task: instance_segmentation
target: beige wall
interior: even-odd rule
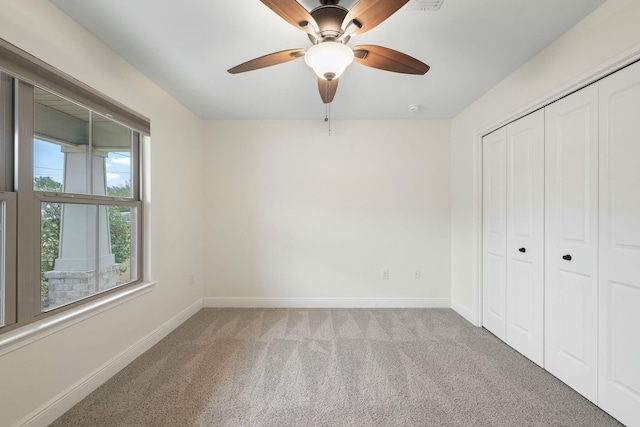
[[[150,220],[150,278],[159,282],[150,292],[0,357],[0,425],[12,425],[55,398],[99,367],[136,343],[177,314],[202,298],[203,161],[202,156],[203,122],[46,0],[0,0],[0,37],[19,47],[150,118],[152,125],[152,140],[150,154],[151,199]],[[195,285],[188,285],[188,276],[195,273]]]
[[[500,123],[531,102],[554,93],[559,87],[640,42],[640,3],[636,0],[611,0],[456,117],[452,122],[335,121],[331,138],[322,121],[228,122],[201,121],[46,0],[0,0],[0,36],[12,43],[151,118],[152,140],[150,155],[151,198],[150,221],[150,279],[159,281],[153,291],[0,357],[0,411],[2,425],[12,425],[40,408],[204,296],[214,304],[232,298],[344,299],[414,302],[418,305],[450,298],[454,308],[470,320],[477,322],[478,283],[479,185],[478,133]],[[390,269],[390,280],[381,280],[381,269]],[[414,280],[413,271],[420,268],[423,278]],[[188,286],[189,274],[195,274],[195,285]]]
[[[451,144],[452,200],[451,270],[452,307],[469,320],[477,324],[479,320],[478,304],[480,285],[479,281],[480,217],[481,200],[480,187],[481,178],[478,134],[507,120],[529,105],[545,99],[550,99],[569,82],[577,82],[600,71],[609,60],[622,54],[640,50],[640,0],[609,0],[603,5],[457,116],[452,122]]]
[[[205,247],[208,274],[205,286],[205,303],[218,304],[224,298],[246,298],[269,305],[264,298],[293,299],[293,305],[307,298],[314,299],[310,304],[323,304],[318,299],[332,299],[327,305],[341,304],[347,298],[350,305],[392,304],[396,298],[407,304],[429,304],[437,300],[449,303],[449,264],[450,218],[449,121],[333,121],[331,137],[326,124],[319,121],[209,121],[206,125],[205,161],[207,165]],[[381,269],[390,269],[390,280],[381,280]],[[415,269],[421,270],[421,280],[414,279]]]

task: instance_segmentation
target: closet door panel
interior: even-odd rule
[[[546,123],[545,128],[545,368],[593,402],[597,402],[597,347],[598,287],[597,276],[598,254],[598,95],[597,85],[591,85],[545,108]]]
[[[567,314],[561,313],[558,318],[560,324],[554,325],[554,332],[558,334],[559,345],[557,349],[558,354],[574,362],[566,366],[574,375],[580,375],[582,370],[588,370],[593,356],[591,341],[593,335],[590,330],[591,325],[590,316],[590,296],[592,276],[559,269],[557,273],[554,292],[560,307],[566,307],[571,308]]]
[[[483,326],[502,340],[506,340],[506,208],[506,128],[501,128],[483,138]]]
[[[507,343],[539,365],[543,366],[543,291],[544,277],[543,268],[544,221],[544,111],[540,110],[507,125],[507,254],[506,258],[507,274]]]
[[[599,405],[628,426],[640,424],[640,309],[640,62],[600,81],[600,254],[599,381]]]

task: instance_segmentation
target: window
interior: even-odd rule
[[[15,194],[11,191],[13,181],[11,174],[13,167],[13,147],[11,143],[12,133],[12,100],[11,79],[7,74],[0,72],[0,329],[4,326],[15,322],[15,309],[14,305],[16,292],[15,271],[15,249],[16,245],[15,216],[16,199]]]
[[[33,87],[34,135],[32,148],[23,150],[24,157],[33,154],[32,174],[21,177],[33,183],[33,192],[40,205],[40,291],[41,311],[46,312],[138,279],[137,265],[130,262],[135,256],[137,245],[135,229],[127,219],[140,208],[134,197],[136,192],[132,190],[132,157],[137,158],[140,136],[131,129],[38,87]],[[73,196],[73,202],[69,202],[69,196]]]
[[[6,250],[5,248],[6,244],[5,240],[6,228],[6,216],[5,212],[6,208],[4,200],[0,200],[0,327],[4,326],[5,322],[4,318],[5,302],[6,299],[5,294],[5,255]]]
[[[0,332],[18,327],[141,281],[142,253],[140,154],[143,133],[148,133],[148,120],[115,103],[0,40],[0,67],[7,71],[0,73]],[[32,62],[25,67],[24,58]]]
[[[5,211],[4,201],[0,201],[0,327],[4,325],[5,286],[5,272],[4,274],[5,266],[4,268],[5,260],[5,241],[4,237],[5,233],[5,218],[4,209]]]

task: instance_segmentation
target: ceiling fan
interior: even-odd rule
[[[320,96],[325,104],[331,103],[337,91],[339,77],[354,60],[363,65],[387,71],[409,74],[424,75],[431,68],[422,62],[406,54],[384,47],[373,45],[362,45],[351,48],[346,44],[352,36],[362,34],[374,28],[399,10],[408,0],[360,0],[349,10],[339,5],[339,0],[320,0],[321,5],[309,12],[295,0],[259,0],[290,24],[306,33],[313,45],[308,49],[290,49],[266,55],[243,63],[228,70],[232,74],[241,73],[284,63],[304,57],[306,63],[316,72]]]

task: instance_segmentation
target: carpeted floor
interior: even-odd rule
[[[168,336],[57,420],[55,426],[404,426],[619,426],[615,420],[555,378],[484,330],[472,326],[450,309],[203,309]]]

